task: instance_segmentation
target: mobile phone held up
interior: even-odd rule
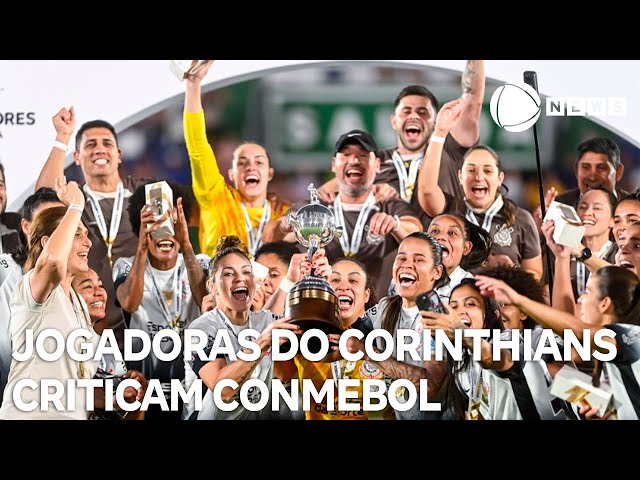
[[[448,313],[438,294],[434,291],[430,291],[419,295],[416,300],[416,304],[420,311],[428,311],[438,313]]]

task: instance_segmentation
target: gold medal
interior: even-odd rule
[[[414,189],[414,185],[410,185],[406,187],[405,191],[405,195],[407,198],[411,198]]]
[[[172,307],[171,306],[173,302],[174,294],[173,290],[168,290],[164,289],[166,290],[162,290],[162,294],[165,301],[168,307]]]
[[[401,388],[396,389],[396,397],[399,398],[404,398],[407,391],[406,387],[405,386],[399,387]]]
[[[85,378],[86,374],[86,369],[83,361],[80,361],[79,364],[78,371],[78,375],[81,379]]]

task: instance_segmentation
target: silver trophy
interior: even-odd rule
[[[305,330],[317,328],[327,333],[341,333],[343,330],[340,316],[338,296],[327,281],[313,271],[295,284],[288,296],[288,305],[284,316],[292,318],[290,322],[298,325]],[[339,238],[342,233],[342,227],[336,225],[335,216],[330,209],[319,203],[316,190],[311,183],[308,188],[311,198],[311,203],[304,206],[298,210],[296,214],[288,213],[286,223],[292,226],[297,240],[308,249],[308,256],[310,261],[318,248],[326,246],[335,238]],[[310,341],[309,347],[311,351],[316,350]]]

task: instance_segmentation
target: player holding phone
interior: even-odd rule
[[[448,312],[439,296],[434,289],[432,291],[424,293],[418,296],[416,300],[416,305],[420,311],[427,311],[437,313],[442,313],[446,314]]]

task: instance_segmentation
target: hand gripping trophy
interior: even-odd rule
[[[305,330],[316,328],[326,333],[341,333],[343,330],[340,316],[338,296],[327,281],[312,270],[309,274],[297,282],[288,295],[288,303],[285,316],[291,318],[291,323],[298,325]],[[308,188],[311,198],[311,203],[300,208],[295,215],[290,213],[287,216],[287,224],[292,225],[297,240],[308,249],[308,256],[311,260],[318,248],[326,246],[335,238],[339,238],[342,233],[342,227],[336,226],[335,216],[330,209],[319,203],[316,190],[311,183]],[[309,350],[315,350],[310,341]]]

